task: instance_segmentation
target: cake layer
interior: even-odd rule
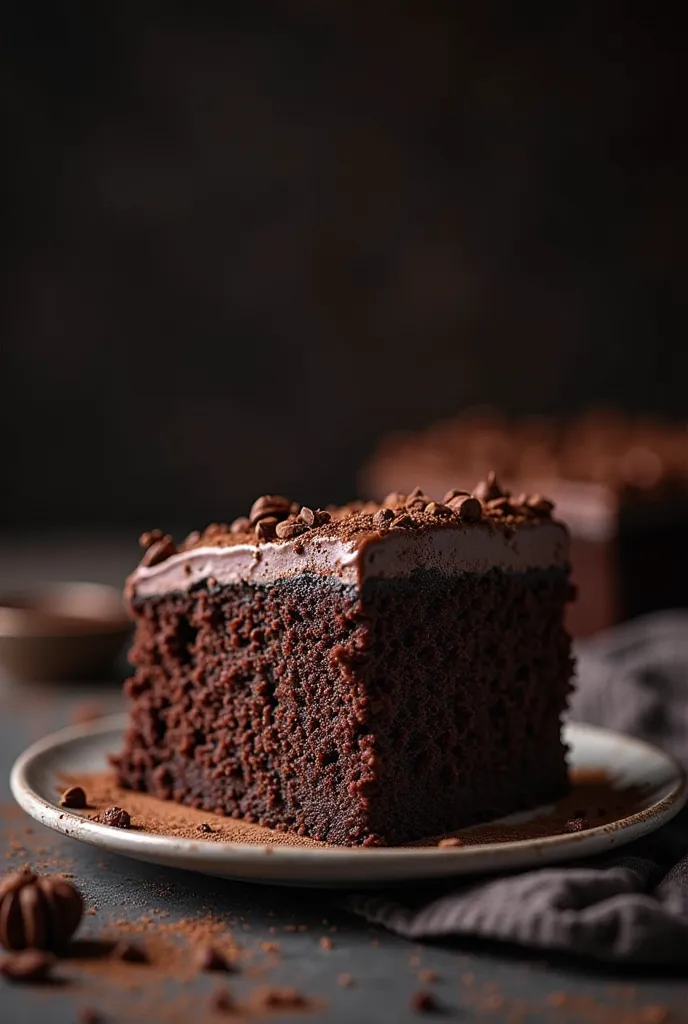
[[[272,584],[200,585],[147,598],[132,598],[138,633],[131,657],[137,671],[126,687],[131,701],[131,723],[117,768],[121,783],[156,795],[339,844],[392,844],[436,834],[553,800],[567,791],[566,769],[559,722],[570,686],[569,640],[562,626],[562,611],[569,592],[565,566],[527,571],[443,572],[422,569],[399,579],[370,578],[360,588],[333,577],[309,573],[284,578]]]

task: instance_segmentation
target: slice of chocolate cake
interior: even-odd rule
[[[688,591],[683,584],[688,570],[688,436],[686,426],[606,411],[592,412],[571,421],[536,418],[509,420],[493,411],[471,412],[419,432],[386,437],[362,472],[362,491],[377,497],[385,494],[392,484],[402,488],[417,484],[434,494],[456,483],[471,483],[493,468],[514,493],[534,490],[549,494],[570,529],[573,578],[580,597],[567,613],[567,626],[574,635],[585,636],[621,621],[664,608],[687,606]]]
[[[154,532],[144,536],[145,556],[127,583],[127,598],[137,628],[131,658],[136,671],[125,687],[131,702],[130,727],[116,765],[121,784],[162,797],[341,845],[397,845],[552,801],[567,791],[565,751],[560,738],[560,720],[571,684],[570,642],[563,626],[564,605],[569,598],[567,529],[551,517],[552,504],[537,495],[512,501],[491,478],[472,496],[453,490],[438,504],[420,492],[390,495],[381,506],[356,504],[326,512],[302,508],[281,497],[265,496],[254,504],[249,517],[190,536],[177,550],[170,537]]]

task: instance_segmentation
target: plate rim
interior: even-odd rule
[[[196,871],[211,871],[213,867],[229,867],[232,860],[249,859],[253,865],[264,862],[269,851],[272,876],[276,867],[328,865],[326,875],[329,882],[334,876],[332,868],[350,869],[354,857],[379,869],[385,864],[394,870],[389,882],[401,880],[405,875],[397,873],[405,861],[413,860],[414,865],[425,864],[430,871],[426,878],[436,877],[437,864],[445,863],[449,873],[475,874],[516,868],[537,860],[542,864],[594,855],[618,843],[622,845],[654,831],[675,817],[688,801],[688,773],[674,756],[646,741],[617,731],[586,723],[567,721],[562,725],[564,742],[570,742],[572,731],[595,736],[608,742],[620,740],[662,759],[673,777],[671,791],[665,796],[633,814],[581,832],[458,847],[418,846],[374,847],[326,846],[315,848],[273,843],[253,843],[230,841],[208,841],[125,830],[118,831],[77,814],[45,799],[30,783],[30,771],[42,757],[80,740],[86,740],[111,732],[122,733],[128,724],[128,716],[125,712],[107,716],[88,723],[68,726],[45,736],[29,745],[16,759],[10,773],[10,789],[15,800],[28,815],[44,825],[69,837],[123,855],[145,859],[145,853],[191,858],[197,862]],[[424,877],[416,866],[414,874],[418,881]],[[351,881],[361,883],[361,879],[350,877]],[[483,857],[490,863],[480,864]]]

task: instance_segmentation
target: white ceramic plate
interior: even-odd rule
[[[642,806],[630,816],[578,833],[549,835],[542,838],[449,848],[427,847],[372,848],[305,847],[193,840],[106,827],[60,807],[56,801],[61,775],[98,772],[107,767],[107,755],[120,748],[126,716],[120,715],[60,731],[32,745],[17,759],[11,774],[11,790],[22,808],[41,823],[85,843],[140,860],[229,878],[268,883],[330,887],[393,883],[477,873],[500,872],[593,855],[634,840],[654,830],[677,814],[688,798],[685,773],[670,756],[638,740],[586,725],[570,724],[565,728],[565,739],[570,745],[570,766],[575,769],[598,769],[608,774],[620,788],[644,786]],[[538,812],[531,812],[503,820],[525,822]]]

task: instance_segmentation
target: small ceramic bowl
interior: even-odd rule
[[[130,624],[123,607],[121,592],[113,587],[93,583],[70,582],[37,585],[19,593],[0,594],[0,673],[16,681],[54,681],[97,679],[108,669],[121,649],[130,630]]]

